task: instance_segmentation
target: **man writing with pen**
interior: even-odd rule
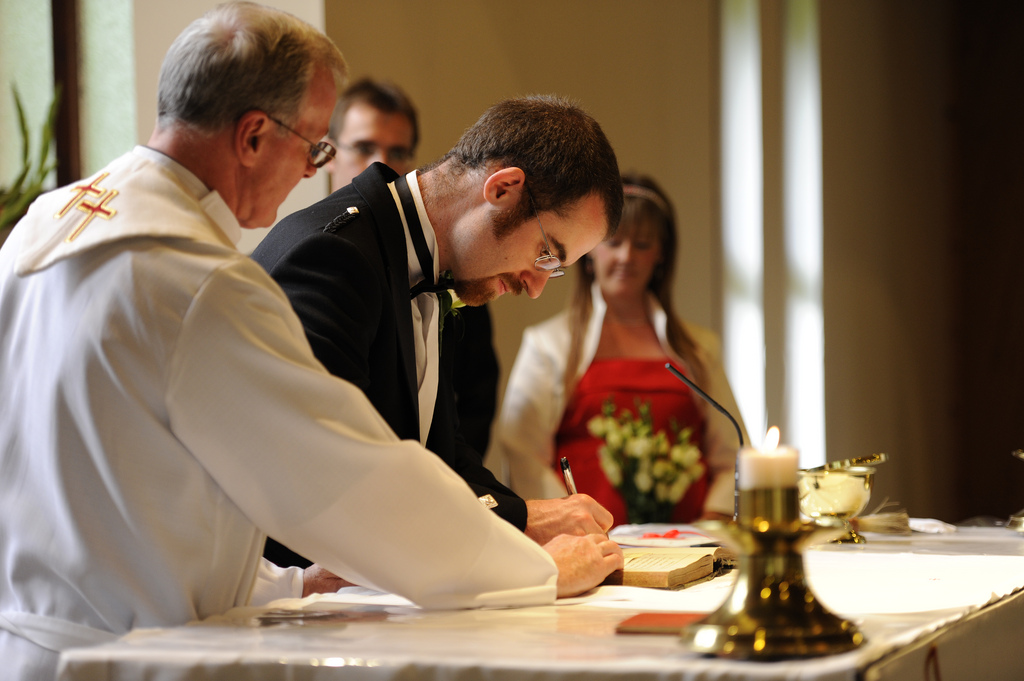
[[[252,255],[283,288],[302,323],[315,355],[330,372],[359,386],[400,438],[418,440],[440,457],[471,486],[483,504],[542,544],[561,534],[604,534],[611,528],[612,515],[589,496],[573,494],[562,499],[524,500],[499,482],[459,434],[452,380],[457,323],[449,314],[451,288],[466,305],[481,305],[507,292],[538,297],[548,281],[610,234],[618,223],[624,196],[614,152],[596,121],[578,107],[557,97],[529,97],[504,101],[490,108],[440,161],[401,176],[378,162],[326,199],[279,222]]]

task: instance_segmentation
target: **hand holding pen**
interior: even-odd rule
[[[577,535],[605,535],[612,526],[614,518],[610,512],[587,494],[578,494],[567,458],[562,457],[560,461],[568,497],[555,499],[527,500],[528,520],[525,534],[542,545],[560,534]]]

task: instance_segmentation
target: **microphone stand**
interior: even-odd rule
[[[734,491],[734,520],[739,520],[739,482],[738,463],[739,449],[742,449],[744,445],[744,440],[741,428],[736,420],[732,415],[692,381],[670,363],[666,363],[665,366],[670,372],[689,387],[718,411],[727,417],[736,430],[739,442],[739,448],[737,451],[737,461],[735,462],[734,471],[735,484]]]

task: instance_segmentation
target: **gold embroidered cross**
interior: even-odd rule
[[[53,217],[56,219],[63,218],[70,210],[75,209],[87,214],[65,240],[69,243],[74,240],[94,218],[99,217],[109,220],[117,214],[117,210],[110,208],[107,204],[119,194],[118,190],[100,188],[99,183],[107,177],[110,173],[103,173],[88,184],[76,185],[71,190],[75,196]]]

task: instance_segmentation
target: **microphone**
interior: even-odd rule
[[[734,417],[723,407],[713,399],[690,379],[677,369],[670,363],[666,363],[665,366],[670,372],[689,387],[718,411],[727,417],[736,430],[739,442],[739,448],[742,449],[744,445],[744,441],[742,430]],[[739,451],[738,449],[735,470],[734,507],[734,520],[738,520],[739,512],[739,470],[738,461]]]

